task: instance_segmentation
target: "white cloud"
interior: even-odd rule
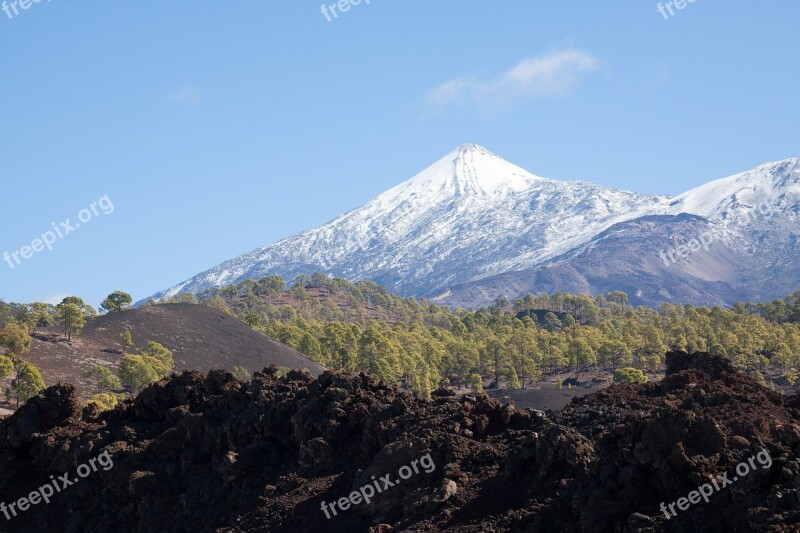
[[[196,87],[191,85],[184,85],[178,89],[171,95],[170,100],[174,102],[195,104],[200,102],[202,99],[201,91]]]
[[[563,94],[577,84],[585,75],[598,69],[602,62],[587,52],[572,48],[551,52],[540,56],[527,58],[497,77],[486,79],[476,76],[453,79],[440,85],[428,93],[428,100],[437,107],[452,104],[472,104],[482,108],[489,106],[506,105],[516,100]]]

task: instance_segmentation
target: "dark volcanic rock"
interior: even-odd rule
[[[0,424],[0,433],[8,445],[14,449],[24,443],[30,443],[34,438],[36,434],[43,433],[55,427],[66,424],[80,415],[81,410],[75,390],[72,385],[59,383],[47,389],[29,401],[18,410],[15,415]]]
[[[558,414],[519,410],[483,395],[458,398],[439,390],[430,402],[416,399],[367,375],[322,374],[317,380],[298,370],[281,379],[273,367],[256,374],[250,383],[241,383],[225,372],[185,372],[147,388],[137,399],[98,416],[81,411],[70,387],[54,386],[0,425],[0,501],[13,502],[65,472],[73,478],[77,467],[107,451],[114,467],[97,471],[9,521],[0,515],[1,531],[560,531],[564,532],[703,531],[797,531],[800,520],[800,429],[796,398],[779,396],[735,371],[727,361],[705,355],[668,354],[668,375],[659,383],[613,387],[576,400]],[[714,476],[734,472],[739,463],[768,452],[770,460],[710,497],[667,519],[659,506],[681,499]],[[369,500],[350,506],[342,499],[378,486]],[[329,519],[321,508],[335,502],[339,505]]]

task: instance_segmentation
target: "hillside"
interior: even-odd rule
[[[319,375],[325,368],[288,347],[251,328],[237,319],[217,310],[204,306],[184,304],[173,304],[147,307],[104,315],[88,322],[82,334],[69,343],[64,340],[59,327],[40,330],[35,334],[30,351],[25,358],[40,369],[45,382],[50,385],[60,381],[75,384],[81,394],[91,392],[90,385],[82,375],[83,371],[99,363],[115,368],[122,356],[119,338],[123,331],[130,330],[135,346],[127,353],[136,353],[145,347],[148,341],[159,342],[172,351],[177,371],[188,370],[209,371],[215,369],[230,369],[235,366],[245,367],[252,373],[272,364],[290,368],[306,368],[314,375]]]
[[[798,289],[800,273],[793,258],[800,252],[800,158],[768,163],[730,177],[716,180],[674,197],[645,195],[580,181],[563,181],[536,176],[477,145],[464,144],[415,176],[389,190],[369,202],[321,226],[262,247],[225,262],[155,295],[156,300],[278,274],[288,280],[317,272],[349,280],[371,280],[402,296],[425,297],[444,304],[473,308],[491,304],[498,295],[511,299],[542,291],[589,292],[592,296],[623,289],[634,303],[656,307],[662,302],[731,305],[737,301],[768,301]],[[674,253],[689,245],[694,253]],[[671,262],[662,258],[672,252]]]
[[[720,243],[694,254],[676,264],[662,258],[659,252],[672,250],[684,235],[701,235],[708,231],[709,223],[707,219],[694,215],[656,215],[616,224],[576,250],[531,269],[506,273],[451,287],[446,293],[432,299],[435,303],[469,308],[479,306],[499,295],[522,295],[543,291],[549,293],[577,291],[594,295],[620,290],[628,294],[632,304],[657,307],[660,302],[689,302],[695,305],[724,307],[738,301],[758,301],[766,295],[791,293],[799,287],[800,271],[796,264],[789,264],[773,275],[765,275],[767,268],[744,271],[736,267],[751,259],[752,253],[735,246],[725,246]],[[792,245],[786,253],[800,252]]]
[[[731,305],[738,301],[764,301],[795,291],[800,285],[800,269],[794,259],[800,252],[800,160],[793,159],[757,167],[750,171],[710,183],[676,197],[654,214],[615,224],[569,252],[528,269],[512,271],[471,282],[454,285],[433,300],[443,304],[471,307],[482,305],[501,294],[513,298],[532,292],[580,291],[595,295],[615,290],[627,292],[633,304],[656,306],[665,301],[709,305]],[[694,239],[697,243],[682,256],[677,250]]]
[[[323,374],[318,380],[300,371],[281,378],[266,372],[246,384],[222,373],[187,373],[152,386],[115,410],[100,414],[81,410],[70,387],[52,387],[0,424],[0,501],[14,502],[60,474],[70,475],[100,455],[103,466],[30,511],[13,518],[14,531],[223,531],[227,532],[574,531],[597,533],[612,531],[795,531],[800,518],[797,495],[800,398],[778,395],[735,371],[727,361],[702,355],[667,354],[667,377],[655,384],[616,386],[574,401],[561,412],[521,411],[481,395],[460,397],[439,391],[432,401],[422,401],[367,376]],[[707,501],[690,496],[699,489],[709,493]],[[711,485],[714,478],[729,480],[717,490]],[[363,492],[364,496],[346,505],[347,496]],[[694,505],[674,504],[689,497]],[[365,491],[376,482],[380,490]]]

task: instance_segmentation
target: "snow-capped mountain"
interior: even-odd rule
[[[775,238],[771,246],[797,233],[800,163],[797,159],[761,166],[751,171],[705,185],[677,197],[651,196],[608,188],[586,182],[554,180],[533,175],[477,145],[463,145],[407,181],[383,193],[370,202],[319,227],[282,240],[234,258],[154,296],[158,299],[278,273],[290,282],[297,275],[318,272],[352,280],[369,279],[385,285],[394,292],[405,295],[430,296],[449,303],[467,303],[452,294],[451,289],[480,286],[483,282],[519,273],[524,276],[533,269],[567,262],[609,240],[616,227],[644,228],[635,221],[656,215],[671,220],[682,214],[695,215],[705,224],[719,226],[725,234],[766,239],[764,232]],[[491,284],[475,305],[500,294],[519,296]],[[768,218],[766,205],[775,211]],[[644,232],[637,237],[648,243]]]
[[[563,255],[523,270],[513,271],[450,287],[437,301],[469,307],[484,305],[499,295],[514,298],[530,293],[564,291],[597,294],[619,289],[627,292],[634,304],[657,305],[663,301],[704,305],[729,305],[738,301],[762,301],[780,298],[800,289],[800,266],[796,259],[800,253],[800,158],[760,165],[752,170],[706,184],[663,202],[646,215],[614,225]]]
[[[735,223],[744,219],[748,224],[753,217],[753,210],[760,211],[754,218],[770,218],[769,210],[797,215],[800,198],[800,157],[787,160],[764,164],[753,169],[730,177],[713,181],[682,194],[669,201],[669,210],[671,214],[689,213]]]
[[[663,199],[577,182],[565,182],[537,177],[476,145],[462,145],[411,179],[387,191],[368,203],[322,226],[266,246],[226,262],[168,290],[160,296],[170,296],[183,291],[195,292],[210,287],[278,273],[290,281],[296,274],[320,272],[350,279],[374,279],[403,294],[424,294],[452,284],[533,265],[568,251],[615,223],[635,217],[658,205]]]

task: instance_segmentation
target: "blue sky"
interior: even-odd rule
[[[111,214],[100,211],[78,229],[13,268],[0,261],[0,297],[8,301],[50,300],[76,293],[96,305],[107,293],[121,288],[140,299],[239,254],[329,220],[417,173],[462,142],[478,143],[538,175],[562,179],[581,179],[641,192],[673,194],[766,162],[800,155],[799,107],[800,4],[794,1],[696,0],[665,21],[651,0],[603,2],[373,0],[353,7],[328,23],[317,0],[265,1],[80,2],[53,0],[34,4],[11,19],[0,10],[0,224],[0,253],[18,251],[52,228],[105,196],[114,206]]]

